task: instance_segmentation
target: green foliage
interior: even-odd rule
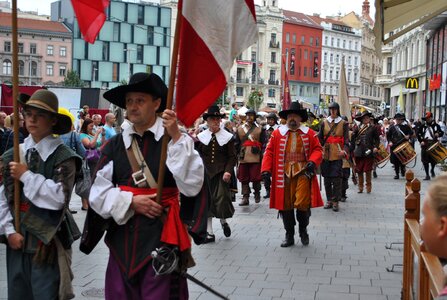
[[[70,70],[68,70],[64,79],[63,86],[68,87],[84,87],[84,83],[80,78],[76,71]]]
[[[247,106],[256,110],[259,109],[260,106],[263,102],[263,95],[262,91],[258,90],[253,90],[250,94],[248,99]]]

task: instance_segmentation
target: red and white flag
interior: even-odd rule
[[[71,0],[72,5],[78,21],[78,24],[84,40],[90,43],[94,43],[95,40],[106,19],[105,9],[109,4],[110,0]]]
[[[176,92],[176,108],[178,118],[187,126],[191,126],[198,117],[210,106],[214,103],[224,90],[230,75],[230,70],[236,57],[245,49],[256,42],[258,37],[255,9],[253,0],[183,0],[178,3],[181,10],[182,25],[180,31],[179,57]]]

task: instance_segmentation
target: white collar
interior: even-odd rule
[[[337,118],[333,119],[330,115],[327,119],[328,122],[331,123],[332,123],[333,120],[336,124],[338,123],[342,120],[340,116],[337,116]]]
[[[215,133],[216,139],[219,145],[222,146],[226,144],[230,141],[233,136],[233,135],[224,129],[220,129],[219,131]],[[206,130],[201,132],[197,137],[204,145],[208,145],[211,140],[212,136],[212,132],[208,129]]]
[[[155,141],[159,141],[164,134],[164,130],[162,118],[157,116],[154,125],[146,130],[147,131],[151,131],[154,135]],[[124,126],[122,135],[125,147],[127,149],[131,146],[132,140],[132,135],[134,134],[138,134],[134,129],[134,128],[133,124],[129,121],[128,122],[129,126]]]
[[[24,139],[23,148],[26,155],[27,151],[33,148],[37,151],[44,162],[48,159],[48,157],[64,142],[58,137],[54,137],[53,135],[49,135],[37,143],[36,144],[31,135]]]
[[[278,128],[279,126],[280,125],[276,124],[272,126],[271,126],[268,124],[266,124],[266,130],[270,130],[270,128],[273,128],[274,130]]]
[[[281,125],[279,128],[280,133],[284,136],[285,135],[286,135],[289,130],[288,126],[286,125]],[[300,130],[305,134],[307,134],[309,130],[310,129],[302,124],[300,124],[299,130]]]

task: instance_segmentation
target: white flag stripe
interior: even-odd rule
[[[190,1],[184,0],[182,14],[188,21],[207,46],[219,65],[228,83],[230,70],[233,64],[235,57],[251,45],[256,41],[258,32],[256,22],[249,8],[244,0],[198,0]],[[233,20],[231,17],[237,17]]]

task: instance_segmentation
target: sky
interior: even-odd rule
[[[340,13],[344,15],[352,11],[361,14],[363,0],[345,0],[343,1],[331,0],[275,0],[279,2],[279,7],[288,10],[300,12],[307,14],[319,13],[322,18],[329,15],[336,15]],[[50,14],[50,4],[55,0],[17,0],[19,9],[27,11],[38,11],[39,14]],[[374,1],[370,0],[370,15],[373,20],[374,18]],[[260,5],[263,0],[255,0],[255,3]],[[154,0],[152,2],[158,2],[160,1]]]

